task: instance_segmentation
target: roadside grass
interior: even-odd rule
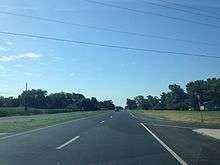
[[[84,118],[87,117],[102,114],[108,112],[106,111],[86,111],[82,112],[71,112],[67,113],[51,114],[45,114],[26,116],[20,116],[6,117],[0,118],[0,133],[7,133],[24,131],[37,128],[53,125],[55,124],[64,122],[76,119]]]
[[[167,110],[133,110],[134,114],[149,117],[165,120],[180,122],[190,123],[207,124],[220,124],[220,111],[185,111]],[[202,116],[203,118],[203,123],[202,120]]]
[[[72,110],[70,109],[42,109],[32,108],[28,108],[28,112],[25,112],[24,107],[1,107],[0,110],[0,117],[10,116],[21,115],[26,115],[43,114],[50,114],[59,113],[72,112]]]

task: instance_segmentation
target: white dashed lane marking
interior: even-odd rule
[[[77,136],[75,137],[63,144],[56,148],[58,150],[59,150],[71,143],[79,138],[81,136]]]

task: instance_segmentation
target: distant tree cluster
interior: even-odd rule
[[[135,99],[127,99],[126,106],[127,109],[149,109],[180,110],[186,110],[190,109],[195,110],[199,110],[200,106],[204,106],[207,110],[220,110],[220,79],[214,78],[210,79],[193,81],[186,84],[186,93],[180,86],[175,84],[169,85],[169,92],[165,92],[161,93],[160,97],[155,96],[150,96],[150,95],[146,97],[142,96],[137,96],[133,98]]]
[[[18,98],[11,97],[5,98],[7,97],[0,96],[0,107],[16,107],[20,105],[20,103],[18,99]]]
[[[6,97],[8,98],[1,96],[0,99],[0,107],[12,107],[25,106],[26,103],[28,107],[36,108],[49,109],[59,109],[66,108],[71,109],[75,111],[102,110],[112,110],[116,107],[115,106],[111,100],[102,101],[98,101],[95,97],[90,98],[86,98],[84,95],[77,93],[68,93],[62,92],[49,94],[48,95],[46,90],[38,89],[34,89],[30,90],[24,91],[16,98],[12,97]]]

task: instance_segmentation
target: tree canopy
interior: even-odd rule
[[[77,93],[68,93],[64,92],[54,93],[48,94],[46,90],[38,89],[30,89],[32,90],[23,91],[17,98],[11,97],[5,97],[1,96],[0,99],[0,107],[12,107],[25,106],[26,103],[28,107],[36,108],[51,109],[59,109],[66,108],[71,109],[75,111],[86,111],[90,110],[91,111],[103,109],[107,110],[111,110],[115,108],[115,106],[112,101],[112,100],[99,101],[94,97],[90,98],[86,98],[84,95]]]
[[[167,92],[162,92],[160,96],[161,97],[156,97],[149,95],[145,97],[140,95],[135,97],[133,98],[135,99],[127,99],[126,106],[129,109],[159,109],[180,110],[187,110],[189,109],[198,110],[201,108],[198,106],[204,106],[208,110],[219,110],[220,104],[220,79],[214,78],[210,79],[204,80],[198,80],[190,82],[186,84],[186,92],[180,85],[174,84],[172,84],[168,86],[169,91]]]

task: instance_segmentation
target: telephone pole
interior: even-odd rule
[[[25,96],[25,101],[24,99],[25,103],[25,112],[27,112],[27,107],[28,109],[27,104],[27,81],[26,83]]]
[[[203,111],[202,107],[201,106],[201,102],[200,95],[198,94],[196,94],[198,103],[199,109],[201,116],[201,121],[203,124],[204,119],[202,111]]]

